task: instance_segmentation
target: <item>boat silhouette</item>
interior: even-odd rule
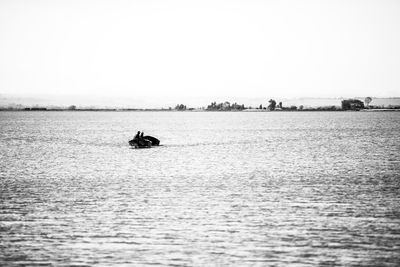
[[[135,148],[150,148],[153,146],[159,146],[160,144],[160,140],[152,136],[148,136],[143,136],[143,138],[135,138],[129,141],[129,145]]]

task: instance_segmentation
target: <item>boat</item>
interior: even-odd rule
[[[154,146],[159,146],[160,144],[160,140],[152,136],[143,136],[143,138],[139,139],[140,138],[135,138],[129,141],[129,145],[135,148],[150,148]]]

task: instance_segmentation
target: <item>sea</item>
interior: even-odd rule
[[[20,112],[0,112],[0,266],[400,266],[400,112],[118,112],[48,111]],[[138,130],[161,140],[161,146],[148,149],[132,149],[128,143]]]

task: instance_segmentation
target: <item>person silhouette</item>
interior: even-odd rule
[[[138,131],[134,138],[134,140],[139,139],[140,135],[140,131]]]

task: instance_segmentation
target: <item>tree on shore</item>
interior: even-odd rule
[[[268,109],[272,111],[275,110],[276,106],[276,101],[272,99],[271,98],[268,102],[270,103],[268,107]]]
[[[236,103],[230,104],[230,102],[226,101],[224,103],[220,103],[212,102],[211,104],[207,106],[206,110],[211,111],[222,111],[239,110],[243,110],[245,109],[244,104],[241,105]]]
[[[177,104],[175,108],[175,110],[182,111],[186,110],[187,109],[186,105],[181,104]]]
[[[364,101],[367,107],[368,107],[370,103],[372,100],[372,98],[370,97],[366,97]]]

